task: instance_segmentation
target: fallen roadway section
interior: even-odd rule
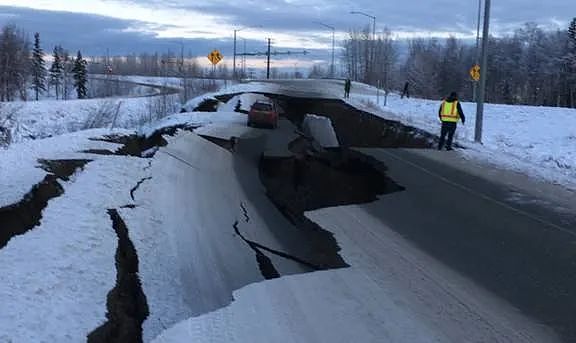
[[[527,265],[509,263],[515,257],[523,260],[522,250],[529,241],[505,234],[523,229],[526,219],[515,212],[504,215],[485,203],[487,199],[453,194],[441,183],[408,164],[404,166],[390,154],[403,154],[405,150],[391,149],[364,150],[330,149],[305,157],[303,172],[298,172],[298,157],[307,147],[296,126],[283,119],[276,131],[210,125],[200,130],[209,140],[188,132],[177,133],[156,155],[151,164],[153,179],[141,185],[135,197],[137,208],[120,213],[128,226],[139,257],[143,290],[148,300],[150,315],[144,324],[143,341],[166,342],[184,341],[217,342],[245,341],[256,342],[460,342],[464,341],[497,342],[557,342],[572,335],[562,318],[548,321],[535,307],[544,304],[535,299],[546,292],[523,293],[520,297],[533,296],[534,300],[524,303],[515,298],[513,291],[534,280],[517,276]],[[409,145],[430,144],[431,138],[419,135],[414,143],[396,127],[392,133]],[[484,227],[495,224],[482,217],[484,210],[510,227],[508,231]],[[384,145],[393,140],[374,131],[363,142]],[[383,183],[369,194],[366,185],[378,184],[369,174],[375,169]],[[238,146],[224,144],[228,137],[238,136]],[[519,245],[507,252],[498,245],[504,236],[504,246]],[[339,140],[354,144],[354,136],[338,136]],[[460,215],[445,211],[446,206],[453,206]],[[336,124],[335,133],[342,132],[342,124]],[[499,258],[504,259],[501,267],[494,269]],[[493,288],[503,281],[502,290]]]

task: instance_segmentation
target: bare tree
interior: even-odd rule
[[[26,100],[26,85],[30,72],[30,45],[28,40],[25,36],[23,32],[19,31],[14,25],[9,25],[2,28],[0,35],[0,101],[13,101],[18,94],[22,100]]]

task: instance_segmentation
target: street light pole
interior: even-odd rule
[[[371,18],[373,22],[372,35],[372,39],[373,43],[372,46],[370,59],[371,59],[370,63],[371,72],[373,68],[375,61],[375,53],[376,49],[375,45],[376,37],[376,17],[366,13],[359,11],[352,11],[349,13],[353,14],[357,14],[365,16]],[[368,75],[365,76],[368,78]]]
[[[234,37],[233,42],[234,40],[233,47],[233,69],[232,76],[233,74],[233,79],[237,79],[236,70],[236,65],[237,45],[237,32],[250,28],[260,28],[263,26],[259,25],[254,25],[256,26],[251,26],[243,27],[239,29],[234,29]]]
[[[240,30],[235,29],[234,31],[234,35],[233,52],[233,71],[232,73],[234,81],[237,77],[236,76],[236,58],[237,36],[237,32]]]
[[[475,142],[482,143],[483,119],[484,104],[485,98],[485,93],[487,74],[487,59],[489,35],[490,10],[491,0],[485,0],[485,5],[484,24],[482,40],[482,50],[480,76],[480,87],[478,96],[475,131]]]
[[[335,27],[319,22],[315,22],[315,23],[325,27],[332,30],[332,47],[331,64],[330,75],[331,73],[331,78],[334,78],[335,74]]]

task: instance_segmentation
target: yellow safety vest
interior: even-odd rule
[[[458,101],[449,102],[445,101],[443,101],[441,111],[441,120],[444,122],[453,122],[457,123],[459,121],[460,117],[458,111]]]

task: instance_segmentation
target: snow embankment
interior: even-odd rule
[[[92,128],[138,128],[149,122],[170,113],[178,112],[178,95],[168,95],[165,102],[162,97],[93,99],[83,100],[73,100],[61,101],[53,100],[7,103],[0,108],[0,118],[4,119],[9,114],[13,115],[3,125],[11,131],[13,144],[26,140],[45,138]]]

